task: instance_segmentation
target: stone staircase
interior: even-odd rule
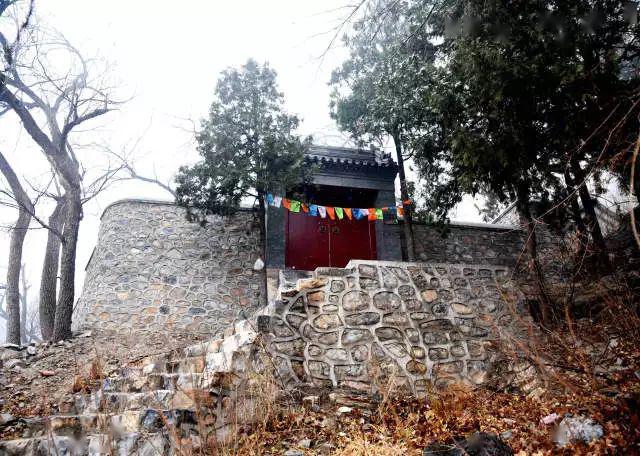
[[[0,455],[141,455],[207,453],[215,446],[228,444],[259,415],[260,401],[252,392],[262,387],[255,378],[272,369],[279,388],[330,388],[334,391],[359,392],[367,397],[376,390],[368,367],[375,364],[381,369],[379,380],[390,379],[416,393],[458,382],[477,386],[485,382],[492,364],[499,359],[492,342],[499,336],[488,332],[489,320],[505,327],[510,326],[497,286],[505,276],[504,271],[477,266],[354,261],[344,268],[319,268],[312,273],[304,271],[286,271],[280,273],[274,299],[251,319],[238,322],[226,330],[223,338],[148,357],[126,366],[104,380],[101,389],[90,394],[69,394],[59,403],[59,415],[27,420],[23,438],[0,442]],[[529,362],[506,368],[526,393],[539,389],[535,368]],[[475,303],[473,307],[460,303],[465,299]],[[264,391],[264,395],[276,396],[274,391]]]
[[[249,376],[241,375],[255,367],[258,335],[253,321],[243,320],[227,330],[224,338],[194,345],[175,351],[145,358],[131,365],[122,368],[115,374],[105,379],[100,390],[87,394],[70,394],[60,401],[58,415],[26,420],[22,438],[0,442],[0,455],[98,455],[106,454],[129,455],[171,454],[202,450],[229,441],[235,433],[237,424],[249,422],[254,414],[252,400],[244,394]]]

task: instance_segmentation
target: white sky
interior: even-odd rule
[[[318,58],[327,47],[332,36],[331,30],[345,14],[344,6],[348,0],[271,0],[203,1],[127,0],[39,0],[37,4],[37,12],[42,21],[63,33],[85,56],[102,58],[109,62],[110,70],[120,83],[119,95],[124,98],[133,97],[121,109],[98,122],[99,129],[82,137],[83,142],[96,141],[106,142],[115,150],[130,147],[139,138],[136,167],[141,173],[156,174],[161,180],[169,181],[179,166],[196,159],[188,119],[198,120],[206,114],[219,73],[227,67],[241,65],[249,58],[269,62],[278,73],[279,84],[286,97],[288,109],[304,119],[299,133],[313,135],[316,143],[338,145],[346,144],[346,137],[338,132],[329,116],[329,88],[327,84],[332,69],[338,66],[347,53],[337,45],[322,61]],[[101,211],[111,202],[128,197],[165,199],[169,196],[157,187],[129,180],[111,188],[85,207],[85,216],[81,225],[77,262],[77,297],[84,277],[84,269],[96,241]],[[46,162],[29,137],[10,118],[0,120],[0,146],[19,176],[36,183],[41,182],[47,171]],[[30,282],[37,291],[46,233],[42,230],[32,230],[26,238],[24,257]],[[457,210],[457,218],[476,222],[479,218],[470,200]],[[90,166],[97,161],[98,151],[83,150],[80,158]],[[2,209],[0,220],[4,226],[16,218],[13,211]],[[5,232],[0,240],[6,260],[9,237]],[[43,204],[37,212],[46,219],[51,208]]]

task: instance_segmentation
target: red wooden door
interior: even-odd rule
[[[358,221],[345,219],[341,220],[335,220],[307,215],[303,213],[293,213],[286,211],[286,255],[285,259],[286,267],[294,269],[309,270],[324,266],[343,267],[352,259],[376,259],[375,224],[364,219]]]
[[[376,251],[375,222],[370,222],[365,219],[356,221],[354,220],[343,219],[329,222],[330,226],[329,248],[330,254],[330,265],[336,267],[344,267],[352,259],[372,260],[377,258]]]

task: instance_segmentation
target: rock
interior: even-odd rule
[[[44,377],[48,377],[53,376],[55,375],[55,371],[49,370],[42,370],[38,372],[40,373],[40,375]]]
[[[317,396],[311,395],[313,396],[306,396],[302,398],[302,403],[305,407],[309,408],[313,408],[319,401],[319,397]]]
[[[483,433],[481,432],[472,435],[466,439],[460,440],[445,444],[441,443],[437,443],[430,445],[424,449],[423,456],[512,456],[513,452],[510,447],[500,440],[500,438],[494,434]]]
[[[28,346],[26,350],[26,351],[28,355],[33,356],[37,354],[37,348],[34,346]]]
[[[337,415],[347,414],[352,412],[352,407],[342,406],[340,407],[339,407],[336,413],[337,413]]]
[[[509,440],[511,439],[513,435],[513,431],[509,430],[504,432],[503,431],[500,435],[500,438],[503,440]]]
[[[311,448],[312,444],[312,443],[311,439],[303,439],[298,442],[298,446],[302,448]]]
[[[304,456],[304,454],[302,451],[293,449],[288,449],[290,450],[285,451],[284,456]]]
[[[261,271],[264,267],[264,263],[262,259],[260,258],[259,258],[254,262],[253,269],[253,270],[257,271]]]
[[[600,438],[604,435],[603,427],[590,418],[583,416],[577,416],[575,417],[565,417],[560,423],[554,437],[554,440],[558,446],[562,447],[572,442],[581,441],[587,443]]]
[[[2,426],[6,424],[14,419],[13,415],[12,415],[8,413],[2,413],[4,414],[0,414],[0,425],[2,425]]]
[[[15,369],[17,366],[18,370],[25,367],[26,367],[26,363],[23,360],[14,358],[6,361],[4,365],[6,369]]]
[[[559,417],[560,416],[556,413],[552,413],[540,419],[541,424],[549,425],[550,424],[554,423]]]
[[[7,361],[7,360],[20,358],[24,355],[18,350],[10,349],[11,348],[6,348],[0,351],[0,361]]]
[[[333,453],[334,447],[332,444],[328,443],[324,443],[322,444],[317,446],[316,449],[317,454],[324,455],[329,455]]]

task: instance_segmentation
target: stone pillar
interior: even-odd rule
[[[267,268],[280,269],[284,269],[285,265],[286,231],[286,221],[285,210],[267,205],[266,216],[266,256],[265,263]],[[282,192],[278,194],[284,194]]]
[[[395,214],[385,212],[384,221],[376,221],[376,234],[377,260],[402,261],[402,256],[399,230],[396,221]],[[395,192],[393,188],[388,190],[379,190],[376,198],[375,207],[395,206]]]

